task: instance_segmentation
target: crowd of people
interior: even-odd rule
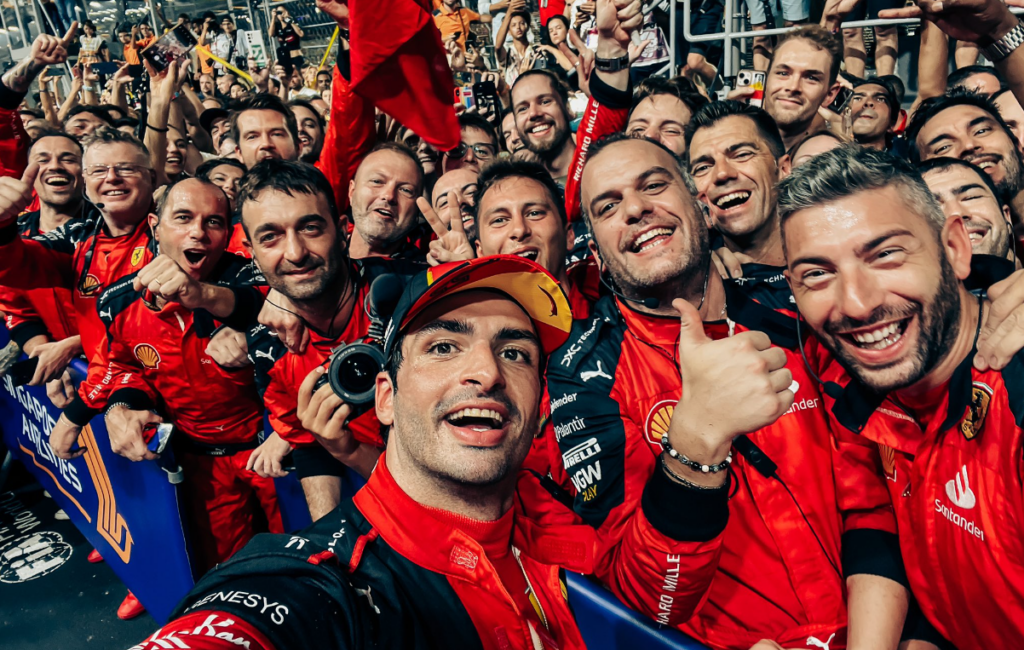
[[[0,93],[0,303],[13,345],[38,362],[31,379],[62,412],[48,438],[59,459],[78,458],[81,428],[102,416],[112,451],[136,462],[153,461],[152,428],[168,422],[185,479],[180,488],[198,582],[167,624],[135,648],[582,648],[585,642],[568,603],[565,571],[590,575],[641,615],[717,649],[854,648],[919,650],[1006,647],[1024,636],[1024,276],[1018,258],[1024,206],[1024,26],[1000,0],[918,0],[881,17],[921,17],[918,96],[906,110],[891,34],[876,30],[872,76],[859,31],[839,29],[856,2],[829,0],[820,25],[807,25],[807,2],[783,3],[784,36],[757,38],[753,64],[765,81],[715,96],[718,55],[708,43],[684,50],[673,78],[650,74],[665,65],[663,20],[634,0],[481,2],[474,12],[455,0],[435,3],[436,46],[452,67],[460,143],[443,151],[353,89],[347,5],[325,0],[317,5],[340,24],[337,61],[322,69],[302,57],[300,27],[278,6],[269,35],[281,40],[276,65],[234,56],[231,17],[178,18],[205,46],[159,70],[138,53],[153,29],[120,31],[121,59],[94,41],[95,27],[37,36],[29,57],[3,75]],[[273,480],[296,474],[314,525],[285,532]],[[63,101],[47,71],[78,48],[75,80]],[[707,33],[721,30],[722,12],[706,1],[694,17]],[[755,27],[777,22],[766,2],[749,17]],[[90,57],[121,64],[108,79],[92,70]],[[67,366],[84,356],[88,375],[75,386]],[[342,493],[348,473],[367,481],[354,496]],[[143,607],[129,594],[118,615],[136,616]]]

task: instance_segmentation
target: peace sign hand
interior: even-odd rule
[[[437,236],[436,240],[430,242],[430,248],[427,258],[428,263],[432,266],[454,261],[470,260],[476,257],[466,234],[460,211],[461,200],[456,190],[451,190],[448,195],[448,204],[441,209],[441,215],[434,211],[429,202],[423,197],[417,198],[417,205]]]

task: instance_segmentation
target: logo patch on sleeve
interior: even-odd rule
[[[965,438],[970,440],[976,437],[981,431],[984,425],[993,393],[992,388],[981,382],[974,382],[972,386],[972,393],[971,402],[960,424],[960,429]]]

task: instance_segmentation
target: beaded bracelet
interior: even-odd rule
[[[690,459],[676,451],[671,445],[668,440],[668,434],[662,436],[661,440],[661,444],[666,453],[672,458],[677,460],[693,470],[705,473],[717,473],[725,470],[731,465],[732,459],[732,453],[731,449],[723,462],[713,465],[702,464]]]

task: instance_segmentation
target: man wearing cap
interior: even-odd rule
[[[555,280],[534,262],[513,256],[497,256],[439,266],[413,277],[397,304],[385,337],[386,369],[376,376],[376,410],[387,431],[387,446],[365,488],[311,528],[294,535],[258,536],[235,558],[212,572],[185,598],[167,626],[135,648],[156,649],[170,636],[188,636],[192,647],[233,649],[241,645],[257,650],[321,647],[573,649],[585,647],[568,603],[561,570],[591,571],[595,549],[595,533],[546,492],[533,473],[519,471],[537,428],[545,358],[565,341],[571,324],[570,306]],[[640,507],[649,520],[642,539],[618,560],[620,580],[633,586],[660,583],[674,570],[682,546],[657,526],[674,514],[671,501],[652,497]],[[267,599],[255,608],[244,598],[222,598],[229,591]],[[637,607],[656,599],[640,588],[630,602]]]
[[[228,136],[230,132],[230,112],[222,108],[207,108],[200,116],[200,123],[203,129],[209,133],[215,151],[219,151],[224,138]]]

